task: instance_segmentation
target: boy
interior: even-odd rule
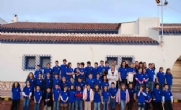
[[[100,77],[100,75],[101,74],[97,73],[95,81],[95,85],[96,83],[99,87],[100,88],[101,88],[102,80]]]
[[[147,96],[145,92],[143,90],[143,86],[140,86],[140,89],[137,96],[138,96],[138,110],[144,110],[145,106],[145,97]]]
[[[53,104],[52,97],[51,89],[48,87],[46,90],[46,92],[44,98],[45,96],[44,105],[44,110],[51,110]]]
[[[91,74],[93,71],[93,67],[91,66],[91,62],[89,60],[87,63],[87,67],[85,69],[85,78],[88,78],[89,74]]]
[[[64,76],[65,77],[66,76],[67,64],[66,65],[67,61],[66,59],[63,59],[63,64],[60,66],[61,70],[61,75],[59,76],[63,77]]]
[[[60,79],[58,77],[58,73],[55,73],[55,78],[53,80],[53,88],[55,88],[55,85],[60,85]]]
[[[39,86],[42,92],[43,89],[44,80],[42,78],[42,74],[39,74],[37,79],[35,81],[35,87],[38,86]]]
[[[108,73],[108,71],[110,68],[108,61],[105,62],[105,67],[104,67],[106,75],[105,73],[106,76]]]
[[[80,67],[79,71],[80,69],[79,73],[79,77],[83,79],[84,81],[85,77],[85,72],[84,63],[82,62],[81,62]]]
[[[150,104],[152,100],[150,92],[149,93],[149,89],[150,88],[146,87],[146,96],[147,94],[146,101],[146,105],[145,110],[150,110],[151,108]]]
[[[56,84],[54,89],[53,90],[53,110],[59,110],[60,103],[60,99],[61,91],[58,84]]]
[[[162,93],[162,103],[164,106],[165,110],[173,110],[172,106],[173,102],[173,98],[172,93],[169,89],[169,87],[166,83],[165,88],[165,89]]]
[[[95,81],[93,77],[92,78],[92,74],[89,74],[89,78],[86,79],[86,83],[90,85],[91,89],[95,88],[94,87]]]
[[[152,63],[149,63],[149,68],[146,69],[146,73],[148,74],[149,78],[148,84],[149,86],[150,91],[153,91],[154,85],[154,80],[155,74],[154,70],[152,66]]]
[[[132,110],[132,105],[133,107],[134,100],[136,100],[136,90],[133,88],[133,84],[131,83],[129,83],[129,88],[128,89],[130,100],[128,104],[128,110]]]
[[[104,61],[102,59],[100,62],[100,66],[98,68],[98,74],[99,72],[102,77],[102,73],[106,72],[105,71],[104,65]]]
[[[81,88],[81,90],[83,90],[85,85],[85,82],[82,81],[82,78],[79,77],[78,80],[79,81],[75,83],[76,88],[78,86],[82,87]]]
[[[42,91],[40,91],[40,86],[36,86],[36,91],[34,93],[34,104],[35,102],[34,110],[40,110],[40,104],[42,97]]]
[[[75,98],[76,96],[75,101],[75,107],[76,109],[74,110],[78,110],[79,107],[79,110],[82,110],[82,101],[83,95],[83,91],[82,91],[80,86],[75,87],[77,88],[76,92],[75,93]]]
[[[53,82],[51,78],[50,77],[50,73],[47,73],[47,76],[45,80],[44,78],[44,85],[43,83],[45,90],[45,92],[47,88],[52,88],[53,84]]]
[[[55,75],[55,73],[61,74],[60,73],[60,68],[59,63],[56,59],[55,64],[55,66],[53,68],[53,75]]]
[[[142,68],[140,68],[139,67],[138,72],[135,77],[136,83],[136,89],[138,92],[139,86],[142,86],[144,82],[143,83],[143,79]]]
[[[50,73],[51,78],[53,78],[53,73],[51,72],[53,72],[51,68],[49,67],[51,66],[49,62],[48,64],[47,62],[46,67],[44,70],[44,78],[46,78],[46,74],[49,73]]]
[[[80,63],[77,63],[77,66],[74,70],[75,77],[75,81],[79,80],[78,79],[80,70],[79,71],[80,67]]]
[[[115,110],[116,102],[116,96],[117,90],[115,86],[115,83],[113,81],[111,84],[111,88],[109,89],[110,97],[110,102],[111,110]]]
[[[38,65],[37,64],[36,69],[34,73],[34,77],[37,78],[38,78],[38,75],[41,74],[42,74],[42,72],[40,68],[40,65]]]
[[[159,89],[159,84],[156,84],[156,88],[152,91],[153,103],[153,109],[156,110],[163,110],[162,104],[161,101],[162,94],[160,88]]]
[[[93,78],[96,78],[96,76],[98,72],[98,64],[99,63],[95,62],[93,70]]]

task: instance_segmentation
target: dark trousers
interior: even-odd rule
[[[145,110],[150,110],[151,108],[151,107],[150,103],[146,102],[145,105]]]
[[[132,107],[134,102],[134,98],[133,97],[135,96],[130,96],[130,100],[128,104],[128,110],[132,110]]]
[[[162,103],[160,102],[153,102],[153,110],[163,110]]]
[[[173,110],[171,100],[165,100],[164,107],[165,110]]]
[[[12,100],[11,110],[18,110],[19,105],[20,101],[21,100]]]

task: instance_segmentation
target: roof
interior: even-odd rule
[[[170,24],[163,24],[163,34],[166,35],[181,35],[181,23],[174,23]],[[152,29],[158,30],[160,35],[161,35],[162,31],[162,27],[155,27]],[[160,25],[162,26],[161,23]]]
[[[120,26],[120,23],[56,23],[38,22],[14,22],[16,23],[12,23],[6,24],[1,26],[1,31],[4,32],[35,32],[56,33],[110,33],[108,32],[117,34]]]
[[[157,41],[152,39],[148,37],[144,37],[126,36],[32,36],[12,35],[0,35],[0,42],[5,43],[40,43],[47,44],[45,43],[56,44],[117,44],[134,45],[158,45],[158,43]]]
[[[7,22],[0,18],[0,24],[6,24]]]

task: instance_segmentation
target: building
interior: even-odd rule
[[[7,22],[0,18],[0,26],[2,24],[6,24]]]
[[[157,71],[159,67],[170,68],[172,69],[172,73],[174,76],[174,82],[173,91],[180,91],[181,89],[181,45],[181,24],[164,24],[164,30],[163,32],[164,36],[161,36],[161,28],[159,18],[149,17],[151,18],[138,18],[138,20],[132,22],[118,23],[58,23],[36,22],[15,22],[1,25],[0,30],[0,81],[24,81],[30,71],[34,71],[35,65],[40,64],[43,69],[47,62],[51,62],[52,66],[54,65],[54,61],[58,59],[61,64],[64,58],[73,63],[73,67],[76,67],[76,62],[84,62],[91,61],[92,63],[97,62],[101,60],[108,60],[111,64],[113,60],[117,60],[119,65],[122,60],[136,61],[144,61],[148,63],[152,63],[152,62],[156,64]]]

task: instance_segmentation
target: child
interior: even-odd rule
[[[60,98],[61,92],[60,88],[58,84],[56,84],[54,89],[53,90],[53,110],[59,110],[60,102]]]
[[[143,90],[143,86],[140,86],[140,90],[138,92],[138,96],[137,94],[138,98],[138,110],[144,110],[145,108],[145,98],[147,95]]]
[[[89,75],[89,74],[93,73],[93,67],[91,66],[91,62],[89,60],[87,63],[87,67],[85,67],[85,79],[87,79]]]
[[[14,82],[12,86],[12,91],[11,89],[12,95],[12,101],[11,110],[18,110],[19,105],[20,101],[21,93],[20,84],[18,82]]]
[[[111,83],[111,88],[109,89],[110,97],[110,102],[111,110],[115,110],[116,102],[116,96],[117,90],[114,82]]]
[[[160,89],[162,92],[165,82],[165,75],[163,71],[163,67],[160,67],[159,72],[157,74],[157,83],[161,84],[160,85]]]
[[[66,77],[67,66],[66,62],[67,64],[67,60],[65,59],[63,59],[63,64],[60,66],[61,70],[61,75],[59,76],[64,77],[62,76]]]
[[[166,83],[165,88],[165,89],[162,93],[162,102],[164,106],[165,110],[173,110],[172,106],[173,102],[173,98],[172,93],[169,89],[168,85]]]
[[[40,91],[40,86],[36,86],[36,91],[34,93],[34,101],[35,105],[34,106],[34,110],[40,110],[40,104],[42,97],[42,91]]]
[[[105,61],[105,67],[104,67],[106,75],[105,73],[106,76],[108,73],[108,71],[110,68],[108,61]]]
[[[73,78],[74,73],[73,69],[72,68],[71,69],[72,65],[70,61],[67,66],[66,74],[66,78],[68,82],[72,76]]]
[[[85,82],[81,80],[83,79],[79,77],[78,80],[79,81],[75,83],[76,88],[78,86],[80,86],[82,91],[83,91],[85,84]]]
[[[75,86],[74,78],[72,77],[71,77],[69,82],[68,83],[68,89],[70,89],[72,85]]]
[[[53,74],[57,73],[60,74],[60,69],[61,69],[59,65],[59,62],[57,61],[55,61],[55,67],[54,65],[52,72],[53,70]]]
[[[102,77],[102,75],[105,71],[104,66],[104,61],[102,59],[100,62],[100,66],[98,66],[98,72]]]
[[[42,74],[42,72],[40,68],[40,65],[38,65],[37,64],[36,69],[34,73],[34,77],[37,78],[38,78],[38,75],[41,74]]]
[[[149,91],[149,87],[146,87],[146,96],[147,94],[146,99],[145,110],[150,110],[151,108],[150,104],[152,100],[151,95]]]
[[[52,97],[51,88],[48,87],[46,90],[44,104],[44,110],[51,110],[53,104]]]
[[[76,81],[78,81],[78,78],[80,74],[79,75],[80,71],[79,68],[80,70],[80,63],[77,63],[77,67],[75,69],[74,67],[75,80]]]
[[[95,81],[92,75],[93,74],[89,74],[88,78],[86,79],[86,83],[90,85],[91,89],[95,88],[94,87]]]
[[[65,77],[62,77],[62,82],[61,80],[60,87],[63,92],[65,86],[68,86],[68,82],[67,82]]]
[[[93,90],[90,88],[90,84],[87,84],[87,85],[83,92],[84,108],[84,110],[91,110],[91,103],[94,99],[94,97]]]
[[[26,81],[26,85],[23,89],[22,95],[23,95],[24,102],[23,106],[23,110],[29,110],[30,101],[33,89],[30,85],[30,82],[28,81]]]
[[[43,89],[44,80],[42,78],[42,74],[39,74],[37,79],[35,81],[35,87],[38,86],[39,86],[41,91],[43,90]]]
[[[60,78],[59,80],[58,75],[59,74],[55,73],[55,78],[53,80],[53,88],[55,88],[55,85],[60,85]]]
[[[32,91],[32,97],[31,97],[33,100],[34,92],[34,84],[36,80],[34,77],[33,73],[31,72],[30,72],[26,80],[26,82],[29,81],[30,82],[30,86],[33,90]],[[38,76],[37,75],[37,77],[38,77]]]
[[[108,90],[108,86],[104,86],[104,90],[102,92],[102,96],[101,97],[103,106],[103,110],[109,110],[108,106],[110,101],[110,94]]]
[[[50,76],[50,73],[47,73],[47,77],[45,78],[44,85],[44,87],[46,92],[47,88],[52,88],[53,84],[53,82]]]
[[[141,85],[142,86],[143,86],[144,80],[143,79],[142,68],[140,68],[139,67],[138,72],[135,77],[136,83],[136,88],[135,86],[136,90],[137,91],[138,91]]]
[[[133,107],[134,100],[136,100],[136,90],[133,88],[133,84],[131,83],[129,83],[129,88],[128,89],[130,100],[128,104],[128,110],[132,110],[132,105]]]
[[[101,80],[100,75],[101,74],[97,73],[95,81],[95,85],[96,83],[99,87],[100,88],[101,88],[102,78]]]
[[[65,85],[62,92],[61,90],[61,97],[60,95],[61,100],[61,104],[60,105],[62,109],[63,110],[67,110],[68,108],[67,109],[68,105],[68,98],[69,100],[68,93],[68,87],[66,86]]]
[[[79,71],[80,69],[79,73],[79,77],[83,79],[84,81],[85,79],[85,71],[84,64],[85,63],[81,62],[80,68]]]
[[[105,86],[109,87],[109,85],[108,81],[107,76],[103,76],[103,82],[101,84],[101,88],[104,89],[104,85]]]
[[[118,102],[118,104],[121,104],[121,109],[119,110],[125,110],[126,105],[129,101],[130,100],[129,95],[129,93],[127,89],[126,88],[125,84],[123,83],[119,86],[121,86],[119,90],[118,88],[118,91],[116,95],[116,102]]]
[[[69,99],[69,110],[74,110],[75,100],[75,92],[74,85],[72,85],[71,84],[70,89],[68,93]]]
[[[152,91],[153,103],[153,109],[156,110],[163,110],[162,103],[161,102],[161,98],[162,94],[160,88],[159,89],[159,84],[156,84],[156,88]]]
[[[172,84],[173,80],[172,82],[173,78],[173,74],[172,76],[170,68],[167,68],[165,76],[166,82],[167,86],[168,85],[170,92],[172,89]]]
[[[79,107],[79,110],[82,110],[82,103],[83,91],[81,90],[81,86],[77,86],[77,89],[75,93],[75,107],[76,109],[74,110],[78,110]]]
[[[121,66],[118,71],[120,73],[118,75],[120,79],[119,81],[121,81],[118,83],[122,84],[121,83],[127,84],[127,78],[126,80],[127,75],[127,71],[128,69],[126,67],[126,62],[124,60],[121,64]]]
[[[101,94],[99,88],[99,87],[96,83],[94,91],[94,110],[100,110],[100,106],[101,98]]]
[[[46,74],[49,73],[50,73],[51,78],[53,78],[53,70],[49,67],[51,67],[50,63],[48,63],[47,62],[46,67],[44,70],[44,75],[43,73],[44,76],[42,77],[46,78]]]
[[[93,74],[93,78],[95,78],[95,80],[98,72],[98,63],[96,62],[94,63]]]
[[[145,88],[150,86],[148,84],[149,78],[149,77],[147,73],[146,72],[146,68],[143,68],[143,76],[144,86]]]

